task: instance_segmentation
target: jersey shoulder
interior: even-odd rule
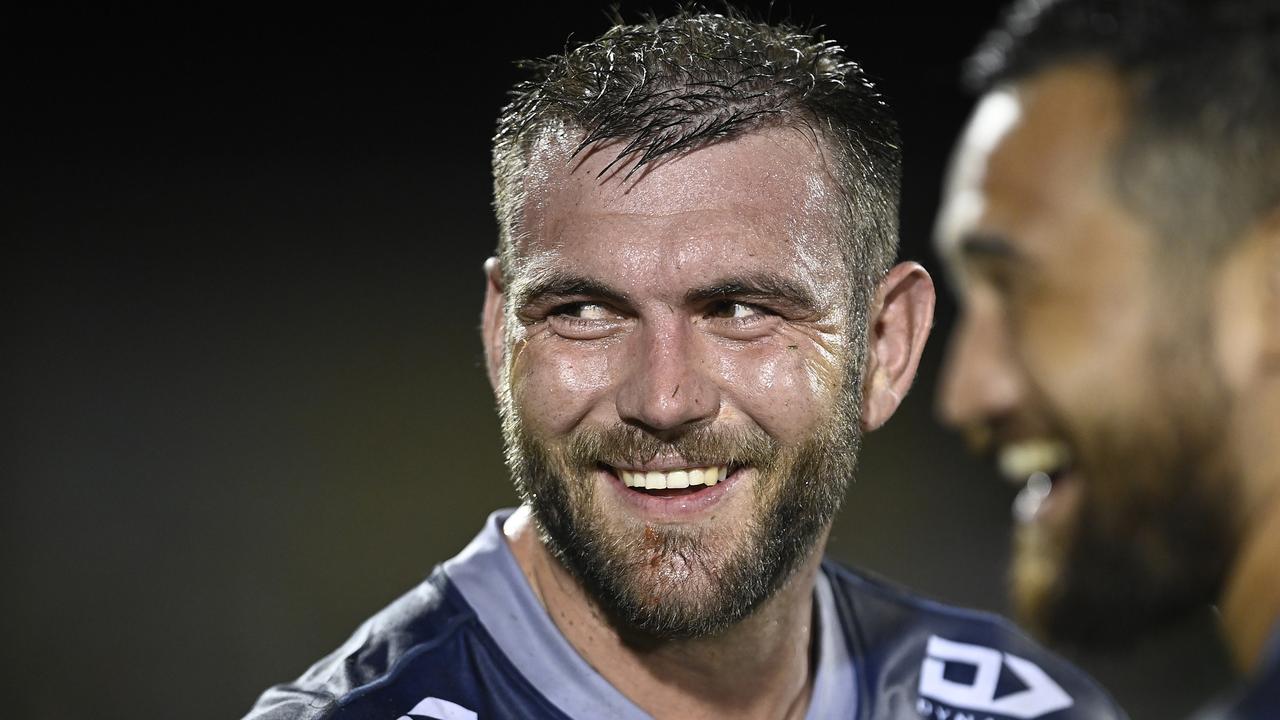
[[[295,681],[267,689],[243,720],[418,720],[422,718],[545,718],[559,720],[565,717],[526,681],[495,643],[465,599],[451,583],[439,566],[428,579],[364,622],[342,646],[312,666]]]
[[[859,671],[860,693],[870,710],[863,716],[872,720],[910,718],[942,720],[1119,720],[1128,717],[1103,688],[1083,671],[1033,641],[1010,621],[996,614],[957,607],[925,598],[874,575],[829,561],[822,566],[831,583],[838,614]]]
[[[1195,715],[1195,720],[1271,720],[1280,716],[1280,621],[1277,630],[1273,632],[1268,653],[1257,673],[1232,692],[1224,695]]]
[[[1280,715],[1280,657],[1274,657],[1268,668],[1249,682],[1236,705],[1228,716],[1234,720],[1259,720],[1265,718],[1274,718]]]

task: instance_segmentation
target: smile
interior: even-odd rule
[[[1071,453],[1067,445],[1060,441],[1049,439],[1034,439],[1007,444],[1000,449],[997,460],[1001,474],[1010,481],[1023,486],[1012,505],[1015,519],[1022,523],[1032,522],[1045,511],[1055,483],[1067,476],[1071,463]]]
[[[1070,461],[1070,451],[1066,444],[1053,439],[1035,439],[1008,444],[1002,447],[998,456],[998,464],[1002,475],[1013,482],[1022,483],[1033,474],[1042,473],[1051,476],[1065,470]]]
[[[642,490],[680,489],[692,486],[713,486],[727,477],[729,470],[727,466],[720,465],[672,470],[667,472],[652,470],[647,471],[616,468],[617,475],[627,487]]]
[[[602,475],[610,480],[607,485],[612,491],[608,493],[632,513],[646,520],[663,523],[704,521],[713,510],[737,495],[742,488],[750,489],[750,485],[737,482],[742,476],[750,474],[751,468],[732,465],[682,465],[681,461],[652,463],[649,467],[621,467],[600,463],[599,468]]]

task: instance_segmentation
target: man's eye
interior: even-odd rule
[[[765,313],[760,307],[742,302],[722,301],[711,306],[707,314],[709,317],[731,319],[745,319],[764,315]]]
[[[595,302],[583,301],[562,304],[551,310],[546,316],[549,328],[559,336],[573,340],[590,340],[603,338],[624,330],[627,324],[627,318],[611,305]]]
[[[581,320],[606,320],[616,318],[617,314],[602,304],[589,302],[579,302],[564,305],[555,309],[552,314]]]

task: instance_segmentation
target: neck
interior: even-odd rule
[[[1275,497],[1263,508],[1250,524],[1228,580],[1220,605],[1224,630],[1233,659],[1239,669],[1247,673],[1256,671],[1267,641],[1280,619],[1280,573],[1277,569],[1277,560],[1280,556],[1280,497]]]
[[[814,613],[813,590],[825,542],[820,542],[788,582],[746,619],[717,637],[636,643],[613,625],[573,576],[549,553],[538,538],[526,507],[522,507],[504,526],[505,536],[531,587],[563,635],[592,667],[639,707],[655,717],[704,718],[803,718],[808,704],[814,671],[810,663]]]

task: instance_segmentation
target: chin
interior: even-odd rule
[[[1016,531],[1010,581],[1014,613],[1020,622],[1035,634],[1043,637],[1048,634],[1046,617],[1054,604],[1052,599],[1061,575],[1061,560],[1055,550],[1059,547],[1050,542],[1041,528],[1034,526],[1022,526]]]
[[[1197,528],[1176,522],[1128,529],[1124,532],[1102,533],[1086,519],[1073,533],[1054,536],[1037,526],[1019,528],[1012,577],[1012,594],[1018,620],[1046,641],[1056,645],[1085,650],[1115,650],[1129,647],[1146,636],[1173,624],[1211,603],[1221,586],[1226,564],[1224,551],[1202,524]]]

